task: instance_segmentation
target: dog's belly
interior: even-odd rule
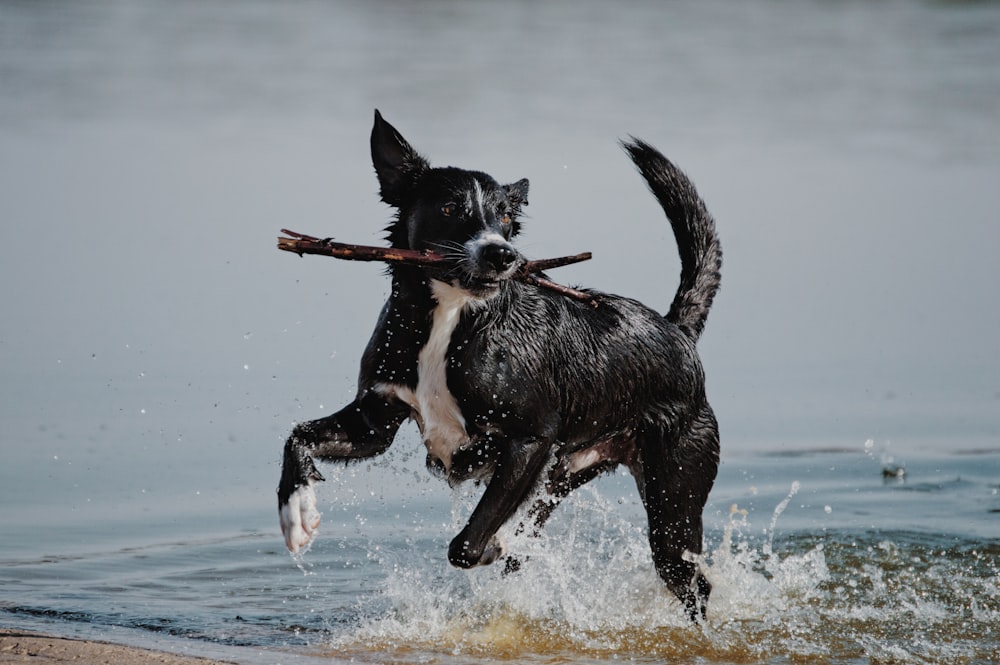
[[[469,441],[461,409],[447,386],[447,354],[452,335],[459,321],[463,307],[469,302],[469,297],[460,290],[437,281],[432,281],[433,292],[438,303],[433,312],[432,325],[428,340],[418,355],[418,382],[416,388],[394,384],[382,384],[376,387],[383,395],[396,397],[408,405],[413,411],[429,456],[443,465],[445,472],[450,472],[454,453]]]

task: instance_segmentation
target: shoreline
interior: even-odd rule
[[[91,640],[59,637],[33,631],[4,628],[0,628],[0,663],[30,663],[34,665],[53,665],[70,662],[95,664],[126,665],[154,664],[161,665],[235,665],[235,661],[222,661],[197,656],[181,655],[169,652]]]

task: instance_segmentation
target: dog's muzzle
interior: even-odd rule
[[[489,244],[482,248],[480,255],[480,261],[494,272],[499,275],[503,274],[516,264],[519,257],[516,251],[508,244]]]
[[[511,278],[523,261],[522,257],[507,240],[498,234],[487,234],[467,243],[466,247],[469,259],[464,280],[467,286],[477,290],[490,291],[498,287],[500,282]]]

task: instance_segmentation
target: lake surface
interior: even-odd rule
[[[543,662],[997,662],[1000,658],[1000,285],[1000,4],[989,2],[750,2],[737,3],[167,2],[0,2],[0,433],[0,625],[149,646],[251,663],[372,662],[424,663]],[[319,499],[325,522],[311,551],[296,559],[283,550],[274,503],[282,442],[294,422],[327,414],[352,399],[358,360],[389,286],[380,267],[278,253],[273,240],[281,227],[351,242],[379,243],[390,212],[377,200],[367,141],[375,107],[433,162],[486,170],[501,180],[532,179],[522,245],[532,258],[593,250],[594,260],[555,272],[560,281],[631,295],[665,309],[676,287],[677,253],[668,226],[615,141],[631,134],[651,141],[690,173],[717,219],[725,253],[723,284],[700,346],[723,436],[723,464],[706,512],[706,568],[715,588],[706,626],[690,627],[654,575],[632,479],[616,474],[592,484],[561,506],[542,539],[511,539],[527,562],[517,575],[450,569],[445,548],[475,503],[475,487],[453,492],[426,472],[415,426],[407,426],[387,456],[343,469],[326,468]]]

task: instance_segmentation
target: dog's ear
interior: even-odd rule
[[[373,128],[371,135],[371,149],[373,164],[379,181],[381,198],[385,202],[399,208],[408,198],[420,177],[430,168],[428,161],[418,154],[394,127],[384,119],[376,108]]]
[[[509,201],[516,214],[519,213],[522,207],[528,205],[528,198],[529,183],[528,179],[524,178],[514,183],[503,186]]]

